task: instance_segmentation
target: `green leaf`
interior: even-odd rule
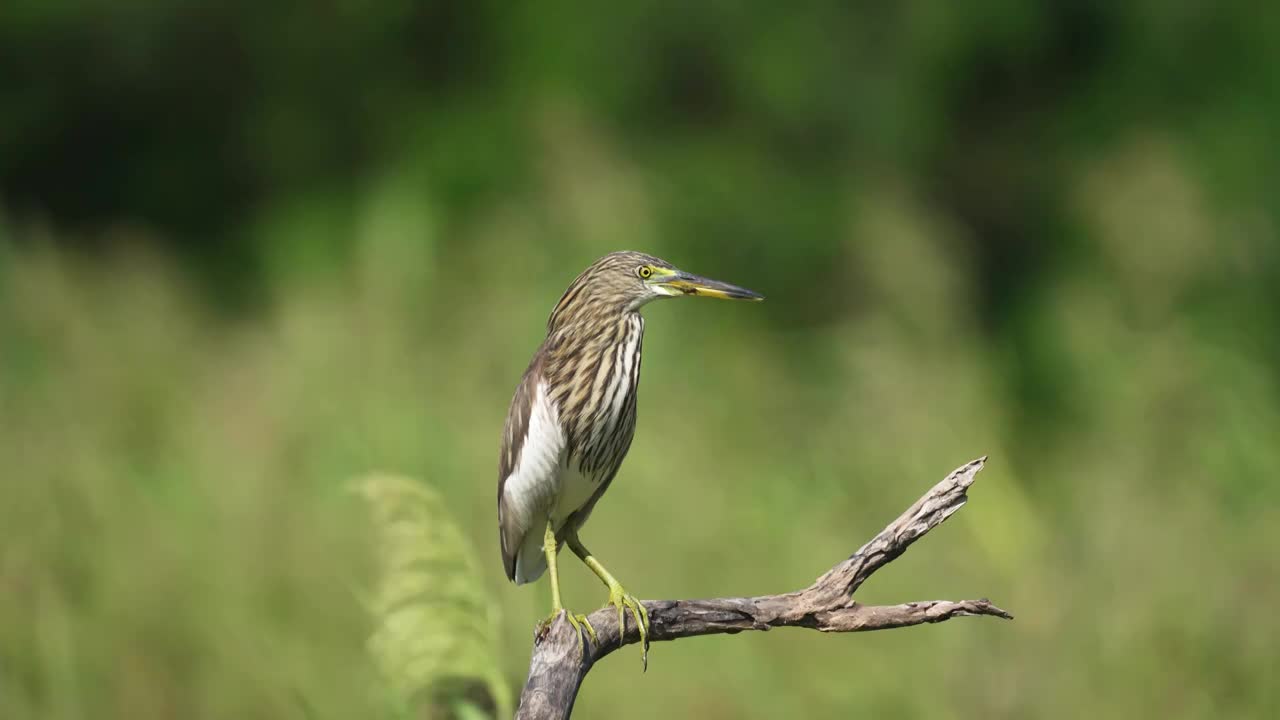
[[[451,518],[442,499],[432,488],[411,479],[389,475],[370,475],[356,481],[355,488],[368,502],[379,541],[380,577],[367,603],[376,625],[367,647],[400,702],[408,709],[426,704],[450,717],[484,717],[483,705],[499,718],[511,715],[511,695],[501,676],[497,650],[498,609],[486,596],[472,548]]]

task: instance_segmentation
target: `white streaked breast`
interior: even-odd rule
[[[636,353],[643,329],[638,317],[630,321],[627,335],[624,341],[616,350],[617,370],[614,374],[613,382],[609,391],[607,420],[601,424],[604,432],[600,439],[603,444],[615,433],[622,420],[628,394],[633,390],[633,380],[632,373],[636,360]]]

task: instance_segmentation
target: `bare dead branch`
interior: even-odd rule
[[[985,456],[953,471],[858,551],[825,573],[806,589],[777,595],[701,600],[663,600],[643,602],[650,616],[650,640],[661,641],[711,634],[732,634],[747,630],[767,630],[777,627],[802,627],[827,632],[857,632],[897,628],[945,621],[957,616],[983,615],[1012,619],[1012,615],[984,599],[960,601],[933,600],[886,606],[870,606],[852,601],[852,594],[876,571],[904,553],[910,545],[959,510],[967,500],[967,492],[986,460]],[[640,641],[634,621],[629,619],[620,638],[616,609],[606,607],[588,616],[597,633],[597,641],[585,636],[582,645],[563,613],[536,635],[528,678],[515,717],[526,720],[568,719],[582,681],[595,662],[623,646]]]

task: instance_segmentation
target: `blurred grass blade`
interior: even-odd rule
[[[511,713],[509,691],[502,679],[497,652],[497,608],[485,594],[471,546],[451,518],[440,496],[431,487],[407,478],[389,475],[371,475],[356,481],[355,488],[368,502],[378,537],[380,576],[368,602],[376,624],[368,648],[399,700],[407,708],[429,707],[432,717],[508,717]]]

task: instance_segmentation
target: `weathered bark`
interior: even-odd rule
[[[958,468],[929,491],[886,528],[847,559],[836,565],[805,589],[777,595],[701,600],[660,600],[643,602],[650,616],[650,641],[793,626],[828,632],[861,632],[940,622],[962,615],[988,615],[1011,620],[1013,616],[984,599],[959,601],[933,600],[886,606],[868,606],[853,601],[852,595],[869,576],[902,554],[914,542],[961,508],[967,500],[967,491],[986,461],[985,457]],[[580,685],[594,663],[620,647],[640,641],[634,620],[627,620],[624,635],[619,636],[617,611],[606,607],[588,616],[598,636],[594,641],[584,633],[582,644],[563,613],[535,636],[532,660],[516,717],[527,720],[550,720],[570,717]]]

